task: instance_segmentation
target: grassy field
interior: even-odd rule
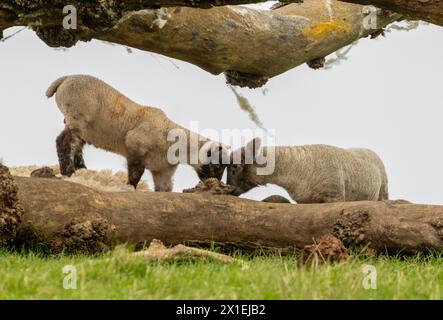
[[[443,256],[437,254],[430,257],[413,257],[405,259],[352,257],[348,262],[332,265],[321,266],[317,268],[299,267],[295,258],[274,256],[258,257],[237,256],[243,263],[228,265],[211,261],[193,261],[156,263],[148,262],[140,257],[133,257],[126,248],[119,248],[113,252],[93,257],[81,256],[44,256],[31,253],[23,253],[0,251],[0,299],[439,299],[443,298]],[[66,290],[63,286],[64,273],[63,268],[67,265],[75,266],[77,273],[77,289]],[[375,266],[377,273],[377,289],[365,289],[362,284],[365,276],[363,270],[365,265]]]

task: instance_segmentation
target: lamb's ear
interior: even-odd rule
[[[207,164],[211,163],[216,164],[220,164],[223,157],[227,157],[230,155],[224,155],[225,152],[227,152],[226,149],[221,143],[212,141],[207,141],[202,147],[199,152],[199,154],[200,160],[202,164]]]
[[[261,138],[257,137],[253,139],[248,143],[253,145],[249,147],[251,147],[253,151],[254,158],[261,153],[262,149],[262,142]]]

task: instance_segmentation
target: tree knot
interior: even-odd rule
[[[99,219],[82,221],[78,219],[75,219],[67,225],[65,227],[63,232],[64,244],[69,251],[85,253],[93,253],[102,252],[108,249],[111,244],[115,230],[115,226],[111,224],[105,219]]]
[[[355,245],[359,246],[365,241],[365,237],[366,227],[370,220],[370,214],[368,209],[347,210],[343,209],[338,219],[333,227],[333,235],[342,241],[347,247],[351,245]]]

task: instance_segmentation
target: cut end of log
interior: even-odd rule
[[[16,182],[10,173],[8,168],[0,163],[0,246],[11,245],[15,238],[17,229],[23,214],[23,209],[19,203],[17,195],[18,189]]]

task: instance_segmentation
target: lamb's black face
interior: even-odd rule
[[[258,185],[255,181],[254,177],[255,175],[255,166],[250,164],[229,164],[227,171],[227,184],[235,187],[233,194],[234,195],[238,196],[250,190]]]
[[[216,178],[219,180],[221,180],[223,176],[224,171],[227,165],[221,164],[204,164],[206,165],[201,165],[196,171],[198,176],[200,180],[205,180],[211,178]]]
[[[225,151],[224,147],[217,143],[212,145],[207,151],[205,155],[207,160],[206,164],[201,164],[196,170],[198,176],[200,180],[205,180],[211,178],[217,178],[220,182],[223,176],[224,171],[228,164],[223,164],[223,155]]]

